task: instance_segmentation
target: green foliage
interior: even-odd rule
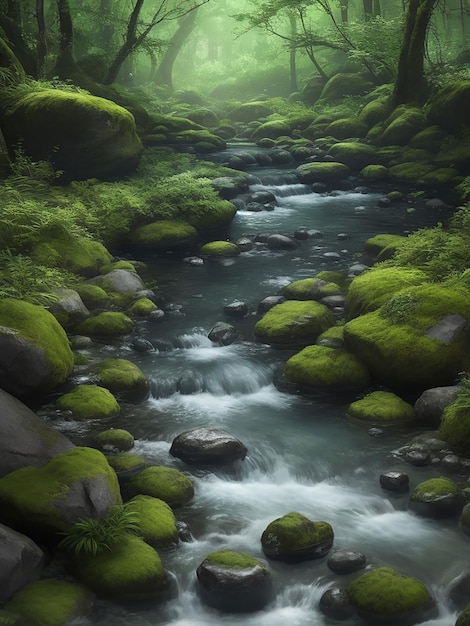
[[[395,324],[405,323],[409,320],[410,314],[414,312],[418,305],[419,301],[415,292],[413,291],[408,291],[401,293],[399,293],[393,297],[380,308],[380,315]]]
[[[352,21],[347,26],[347,33],[354,47],[349,50],[348,56],[353,60],[373,68],[376,73],[385,70],[392,76],[396,75],[397,64],[400,48],[403,26],[402,20],[387,20],[379,15],[368,21]]]
[[[131,533],[139,533],[138,515],[126,505],[116,505],[111,508],[106,517],[100,518],[80,518],[59,543],[59,549],[77,554],[83,553],[87,555],[96,556],[99,552],[110,551]]]

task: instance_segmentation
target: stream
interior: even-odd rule
[[[237,257],[205,261],[203,265],[193,265],[175,254],[146,258],[145,281],[156,282],[164,299],[165,321],[138,321],[138,334],[162,348],[141,354],[124,342],[99,347],[99,358],[119,357],[133,360],[151,380],[152,396],[138,406],[127,406],[112,426],[129,430],[136,439],[135,452],[143,454],[151,464],[172,466],[189,474],[195,485],[194,501],[175,511],[177,518],[189,524],[194,540],[160,554],[176,590],[166,603],[125,607],[100,600],[93,615],[82,622],[85,626],[285,626],[325,626],[336,623],[354,626],[364,623],[357,617],[338,623],[324,616],[318,606],[322,593],[333,584],[346,587],[355,574],[338,577],[327,568],[327,557],[295,564],[269,561],[277,592],[275,600],[263,610],[250,614],[222,614],[203,605],[196,592],[196,569],[209,553],[224,548],[243,551],[264,560],[259,537],[270,521],[296,510],[313,520],[330,522],[335,532],[334,550],[350,549],[365,553],[368,567],[387,565],[424,582],[437,600],[439,615],[426,626],[453,626],[458,611],[448,601],[447,590],[454,579],[469,567],[470,541],[458,530],[458,519],[434,520],[421,518],[407,511],[408,495],[389,494],[381,489],[378,475],[391,469],[408,472],[411,487],[441,472],[429,467],[414,467],[405,463],[399,451],[419,430],[387,430],[382,438],[370,437],[367,427],[346,420],[346,406],[364,393],[294,395],[278,390],[274,384],[276,372],[293,352],[275,349],[254,340],[252,329],[259,316],[257,306],[264,297],[277,294],[288,282],[313,276],[326,268],[347,272],[354,263],[364,262],[361,252],[365,240],[378,233],[400,234],[447,219],[445,210],[427,208],[424,201],[396,203],[382,209],[376,205],[382,193],[347,191],[313,193],[308,186],[297,184],[285,166],[276,169],[253,166],[249,171],[260,180],[251,189],[267,189],[275,194],[278,204],[273,211],[238,211],[228,234],[231,241],[258,233],[292,234],[299,226],[322,231],[323,238],[307,238],[295,250],[271,251],[261,244]],[[229,467],[196,468],[168,455],[171,442],[180,432],[199,427],[220,427],[240,439],[249,448],[247,458]],[[86,445],[91,435],[110,426],[92,422],[88,424],[58,419],[55,425],[80,445]],[[239,342],[219,348],[206,337],[217,321],[228,321],[240,331]],[[237,300],[247,303],[250,312],[242,319],[228,319],[223,306]]]

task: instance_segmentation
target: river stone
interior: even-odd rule
[[[241,318],[246,316],[248,312],[248,308],[247,304],[241,301],[237,300],[224,306],[224,313],[230,317]]]
[[[123,269],[116,269],[104,275],[97,276],[88,280],[89,284],[97,285],[105,288],[105,291],[111,291],[123,294],[135,294],[145,289],[145,285],[139,276],[134,272]]]
[[[462,504],[462,494],[457,484],[451,479],[441,477],[428,480],[418,484],[411,494],[409,502],[409,509],[413,511],[417,514],[425,517],[440,518],[455,515],[460,511]]]
[[[233,343],[239,338],[239,334],[237,329],[233,326],[225,322],[217,322],[212,328],[209,332],[208,337],[211,341],[220,345],[225,346],[229,345]]]
[[[265,313],[272,308],[278,304],[285,302],[287,300],[283,296],[271,295],[273,296],[268,296],[261,301],[258,305],[257,310],[258,313]]]
[[[262,534],[261,540],[263,552],[270,558],[287,562],[296,562],[324,557],[333,545],[334,534],[333,529],[329,523],[322,521],[313,521],[298,512],[292,512],[275,520],[269,524]]]
[[[251,193],[247,199],[247,202],[255,202],[263,204],[272,203],[277,204],[276,198],[273,193],[267,190],[262,190]]]
[[[290,238],[284,235],[278,234],[272,234],[267,239],[267,245],[270,250],[289,250],[297,248],[299,244],[296,240]]]
[[[464,571],[452,581],[449,586],[448,595],[452,608],[460,610],[464,609],[468,604],[470,596],[470,571]]]
[[[248,237],[242,237],[236,241],[236,244],[242,252],[246,252],[251,251],[254,247],[254,243],[252,239]]]
[[[247,449],[245,445],[237,439],[225,431],[218,429],[199,428],[190,431],[186,431],[177,436],[173,441],[170,450],[171,455],[181,459],[188,464],[228,464],[238,460],[243,460],[247,453]]]
[[[348,574],[364,568],[366,563],[366,558],[364,554],[353,550],[337,550],[330,555],[327,561],[327,565],[331,571],[337,574]]]
[[[351,604],[348,592],[344,589],[339,587],[331,587],[323,593],[320,599],[319,606],[320,610],[328,617],[335,620],[342,620],[347,619],[353,615],[353,608]]]
[[[265,563],[247,554],[230,550],[222,550],[208,555],[197,569],[197,577],[199,584],[199,592],[203,601],[210,606],[223,611],[238,612],[250,612],[262,609],[273,598],[273,586],[270,573]]]
[[[59,288],[54,290],[54,294],[58,299],[49,306],[50,311],[54,316],[66,330],[70,330],[87,318],[90,314],[77,291],[71,289]]]
[[[434,427],[439,427],[444,409],[455,400],[461,387],[454,385],[452,386],[437,387],[425,390],[419,397],[414,406],[414,409],[417,420],[427,425]]]
[[[248,182],[243,176],[232,177],[226,176],[228,177],[219,177],[212,180],[212,185],[222,199],[226,199],[228,200],[235,199],[239,194],[244,192],[248,187]]]
[[[431,455],[427,451],[419,449],[414,449],[412,448],[406,452],[405,457],[405,461],[413,466],[422,467],[430,464],[432,460]]]
[[[173,508],[187,503],[194,497],[194,486],[192,482],[185,474],[171,467],[157,466],[151,466],[146,468],[131,478],[126,488],[128,493],[131,497],[141,494],[150,496],[161,499]]]
[[[246,205],[245,210],[251,212],[261,212],[265,210],[266,210],[266,206],[262,204],[259,202],[248,202]]]
[[[441,341],[447,345],[451,344],[459,335],[466,326],[468,321],[461,315],[457,314],[447,315],[447,316],[437,324],[429,329],[426,334],[427,336]]]
[[[408,491],[409,487],[409,478],[407,474],[403,472],[397,471],[391,471],[381,474],[379,479],[381,487],[390,491],[398,493]]]
[[[30,538],[5,526],[0,523],[0,601],[3,602],[9,598],[26,584],[40,577],[44,566],[44,553]]]

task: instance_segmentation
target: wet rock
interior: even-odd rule
[[[182,261],[186,263],[193,266],[200,266],[204,265],[204,260],[200,257],[195,256],[191,256],[189,257],[185,257]]]
[[[325,258],[332,259],[340,259],[341,257],[342,256],[338,253],[333,251],[328,251],[330,252],[326,252],[321,255]]]
[[[290,250],[294,249],[298,247],[298,242],[291,238],[284,235],[278,234],[275,234],[268,236],[267,243],[269,250]]]
[[[293,158],[291,154],[286,150],[274,150],[269,152],[269,155],[273,163],[280,164],[287,164],[293,162]]]
[[[414,449],[410,449],[405,455],[405,461],[412,465],[419,467],[425,466],[431,463],[432,458],[430,454],[423,450]]]
[[[344,309],[345,297],[341,295],[331,295],[320,299],[321,303],[326,305],[331,309]]]
[[[377,207],[384,208],[386,208],[390,206],[391,205],[391,201],[390,199],[386,197],[381,197],[377,202]]]
[[[199,428],[190,431],[186,431],[177,436],[173,441],[170,450],[171,455],[181,459],[188,464],[230,464],[237,460],[243,460],[247,453],[247,448],[243,443],[233,436],[225,431],[218,429]]]
[[[457,314],[447,315],[447,316],[437,324],[435,325],[426,332],[427,336],[440,341],[449,346],[461,334],[467,323],[466,319],[461,315]]]
[[[260,313],[264,313],[266,312],[278,304],[281,304],[287,300],[282,296],[272,295],[274,296],[268,296],[261,301],[258,305],[257,312]]]
[[[384,436],[384,432],[383,429],[375,427],[368,429],[368,435],[376,438],[380,438]]]
[[[346,590],[339,587],[331,587],[324,592],[320,599],[319,607],[323,614],[332,619],[337,620],[345,620],[352,616],[354,610],[351,604],[349,596]]]
[[[466,571],[461,573],[457,578],[452,581],[449,587],[448,596],[453,608],[461,611],[467,605],[470,597],[470,571]]]
[[[325,193],[327,190],[327,186],[325,183],[319,182],[314,182],[311,186],[312,191],[315,193]]]
[[[458,456],[454,454],[446,454],[441,460],[441,465],[442,469],[448,472],[452,472],[453,473],[458,472],[461,466],[460,464],[460,460]]]
[[[327,565],[331,571],[337,574],[348,574],[364,568],[366,563],[366,558],[364,554],[353,550],[337,550],[330,555],[327,561]]]
[[[270,156],[268,154],[260,152],[261,153],[255,153],[255,158],[258,164],[262,166],[268,166],[272,164],[272,160]]]
[[[410,497],[409,504],[409,509],[422,516],[437,518],[454,515],[459,511],[462,504],[462,495],[459,488],[455,482],[447,478],[441,477],[427,480],[419,484],[413,491]]]
[[[246,316],[248,312],[248,308],[247,304],[241,301],[236,300],[224,306],[224,313],[230,317],[241,318]]]
[[[251,212],[261,212],[265,210],[266,210],[266,206],[258,202],[248,202],[245,207],[245,210]]]
[[[217,191],[221,198],[231,200],[241,193],[247,190],[249,184],[246,178],[226,176],[228,177],[219,177],[212,180],[212,186]],[[242,160],[240,160],[242,167],[244,165]]]
[[[237,329],[233,326],[227,323],[223,322],[217,322],[212,328],[209,332],[208,337],[211,341],[220,345],[225,346],[229,345],[233,343],[239,338],[239,334]]]
[[[255,237],[254,241],[257,243],[266,244],[270,235],[267,233],[258,233]]]
[[[359,263],[356,263],[349,267],[348,270],[347,274],[348,278],[350,277],[354,277],[358,276],[366,271],[370,269],[367,265]]]
[[[257,191],[250,194],[247,199],[247,203],[253,202],[262,204],[266,204],[270,203],[277,204],[276,198],[272,192],[265,190],[260,190],[262,191]]]
[[[456,399],[458,393],[461,388],[455,385],[453,386],[437,387],[425,390],[419,397],[414,406],[416,417],[422,423],[435,427],[439,427],[444,409]]]
[[[231,201],[231,203],[235,206],[238,211],[242,211],[246,210],[246,203],[243,199],[239,198],[233,198]]]
[[[294,235],[295,239],[300,240],[305,240],[309,238],[308,229],[305,227],[300,227],[295,230]]]
[[[244,171],[246,167],[246,162],[240,157],[236,155],[233,155],[228,161],[228,167],[232,169]]]
[[[43,551],[28,537],[5,526],[0,523],[0,602],[6,600],[25,585],[30,582],[39,578],[43,570],[45,561]]]
[[[189,543],[193,542],[193,538],[190,527],[185,521],[176,521],[176,525],[178,532],[179,539],[184,543]]]
[[[136,294],[145,289],[145,285],[139,276],[134,272],[124,269],[115,269],[103,275],[97,276],[86,281],[90,284],[101,286],[101,285],[106,286],[106,289],[123,294]]]
[[[248,237],[242,237],[236,241],[236,244],[242,252],[246,252],[251,250],[254,248],[254,244],[253,240]]]
[[[345,233],[338,233],[337,236],[337,240],[340,241],[345,241],[350,239],[351,238],[349,234]]]
[[[380,475],[379,481],[382,488],[390,491],[399,493],[408,491],[409,487],[409,477],[406,473],[398,471],[390,471]]]

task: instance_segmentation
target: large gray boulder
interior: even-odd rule
[[[44,554],[40,548],[28,537],[11,529],[4,525],[0,524],[0,603],[9,598],[26,584],[39,578],[42,572],[44,565]]]
[[[452,386],[436,387],[425,390],[420,396],[414,405],[414,409],[416,417],[422,423],[435,427],[439,427],[444,409],[455,400],[461,387],[454,385]]]
[[[135,273],[125,269],[114,269],[106,274],[95,277],[87,281],[91,284],[98,285],[107,291],[111,291],[124,294],[137,294],[137,293],[145,290],[145,286],[141,278]]]

